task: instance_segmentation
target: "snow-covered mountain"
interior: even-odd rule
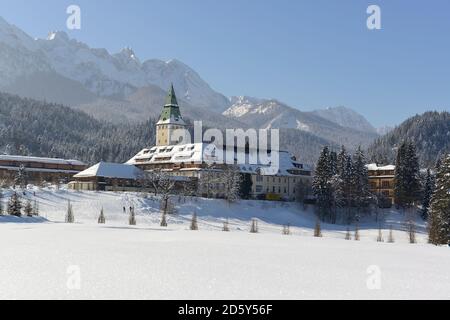
[[[366,118],[352,109],[341,106],[340,107],[336,107],[324,109],[316,110],[313,112],[317,115],[328,120],[336,123],[342,126],[366,132],[377,132],[376,128],[371,124],[367,120]]]
[[[46,39],[34,39],[15,26],[8,24],[4,19],[0,18],[0,71],[3,76],[0,80],[0,87],[10,85],[37,72],[54,72],[65,78],[81,83],[86,89],[100,97],[117,98],[123,99],[142,87],[155,85],[165,90],[173,83],[178,95],[191,104],[201,108],[207,108],[214,111],[222,112],[229,106],[230,102],[226,97],[215,91],[192,69],[178,60],[163,61],[154,59],[141,62],[131,48],[126,48],[116,54],[111,54],[105,49],[91,48],[85,44],[69,37],[65,32],[51,32]]]
[[[367,145],[378,135],[371,130],[358,130],[344,126],[320,116],[313,112],[303,112],[287,105],[274,99],[269,100],[243,96],[231,98],[232,106],[222,114],[228,117],[239,121],[245,123],[249,126],[268,129],[274,128],[281,129],[295,129],[302,132],[310,133],[339,145],[343,144],[347,146]]]

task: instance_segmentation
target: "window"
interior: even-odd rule
[[[257,175],[256,177],[256,181],[259,182],[263,182],[263,176]]]
[[[389,181],[383,181],[382,183],[382,187],[386,189],[390,188],[390,184]]]
[[[263,186],[259,185],[256,185],[256,191],[257,193],[261,193],[263,190]]]

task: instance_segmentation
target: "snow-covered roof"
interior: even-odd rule
[[[105,178],[128,179],[136,179],[143,175],[143,171],[142,170],[132,165],[112,163],[101,162],[79,173],[74,176],[76,178],[101,177]]]
[[[377,164],[373,163],[374,164],[370,164],[366,165],[367,169],[371,171],[391,171],[396,169],[395,165],[379,166]]]
[[[73,165],[86,165],[86,164],[78,160],[70,160],[54,158],[34,157],[28,156],[6,155],[0,155],[0,161],[11,161],[28,162],[32,162],[47,163],[52,164]]]
[[[193,143],[195,144],[164,146],[159,146],[148,149],[144,149],[126,163],[135,165],[142,164],[187,164],[192,163],[196,164],[209,163],[225,163],[226,159],[226,152],[212,144],[206,143]],[[234,162],[241,158],[245,159],[242,163],[238,165],[242,173],[259,173],[263,175],[293,175],[288,171],[296,170],[311,171],[311,168],[296,161],[290,153],[286,151],[279,151],[279,166],[268,164],[263,164],[259,156],[256,163],[251,163],[249,154],[242,150],[238,150],[233,153],[234,159],[231,161]]]

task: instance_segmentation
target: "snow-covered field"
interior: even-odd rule
[[[346,226],[323,225],[323,238],[312,237],[315,220],[313,213],[303,211],[295,204],[288,204],[248,201],[230,205],[218,200],[195,199],[178,203],[178,198],[174,198],[178,213],[168,219],[169,228],[160,228],[159,201],[136,194],[79,192],[34,189],[28,196],[39,201],[42,219],[0,217],[0,299],[86,299],[277,299],[435,299],[450,299],[450,250],[446,247],[435,247],[426,243],[425,225],[418,225],[418,244],[409,244],[403,228],[404,216],[394,211],[384,211],[385,226],[394,226],[395,244],[376,242],[378,224],[371,220],[361,223],[361,241],[345,241]],[[137,215],[137,227],[127,226],[128,214],[122,213],[124,207],[135,206]],[[76,224],[63,224],[68,199],[73,204]],[[195,211],[199,218],[199,231],[189,231],[190,215]],[[260,234],[249,234],[251,218],[259,218]],[[97,225],[97,217],[103,206],[107,221],[106,225]],[[281,235],[282,225],[290,223],[292,227],[290,236]],[[222,232],[222,222],[229,217],[231,233]],[[384,229],[384,238],[388,238],[388,231]]]

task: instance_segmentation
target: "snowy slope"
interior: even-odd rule
[[[346,127],[365,132],[369,132],[376,133],[377,129],[372,125],[360,114],[349,108],[341,106],[337,107],[317,110],[313,111],[313,113],[323,118],[336,123],[341,126]]]
[[[132,194],[94,193],[36,190],[36,198],[41,202],[41,213],[56,222],[20,224],[9,218],[0,218],[0,241],[5,244],[0,251],[0,299],[412,299],[450,299],[450,258],[447,247],[436,247],[426,244],[424,234],[419,235],[420,244],[408,245],[404,231],[395,230],[396,244],[375,242],[376,229],[367,229],[369,222],[361,227],[362,241],[345,241],[341,228],[324,225],[324,238],[312,238],[313,216],[289,205],[248,202],[229,206],[222,202],[213,200],[201,200],[179,205],[180,215],[169,217],[169,227],[165,229],[158,226],[157,202]],[[127,215],[122,213],[122,205],[135,204],[138,215],[138,225],[132,228],[127,225]],[[73,203],[77,223],[73,225],[62,224],[67,199]],[[373,266],[380,271],[380,290],[375,290],[367,285]],[[199,213],[200,231],[189,231],[189,212],[195,210]],[[259,235],[248,233],[249,219],[254,216],[261,218]],[[292,236],[282,236],[280,224],[289,220],[293,223]],[[80,289],[69,286],[73,269],[80,272]],[[97,225],[96,220],[100,207],[104,207],[107,225]],[[227,233],[219,231],[224,217],[230,217],[231,232]],[[402,220],[393,212],[387,219]]]

